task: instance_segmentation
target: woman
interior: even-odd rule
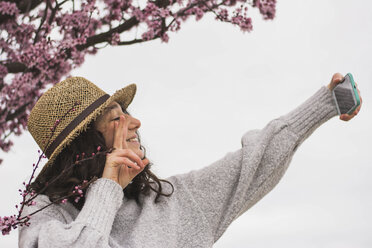
[[[19,247],[212,247],[233,221],[257,202],[277,184],[285,172],[297,148],[316,128],[337,114],[337,110],[330,91],[344,78],[338,72],[333,76],[330,84],[322,87],[313,95],[298,107],[289,113],[271,121],[261,130],[251,130],[242,136],[242,148],[234,152],[227,153],[223,158],[201,169],[159,180],[149,169],[151,165],[137,139],[140,121],[125,111],[135,95],[135,85],[130,85],[118,91],[111,97],[86,79],[77,77],[69,78],[55,85],[40,98],[30,114],[28,126],[30,132],[49,159],[31,187],[38,193],[54,175],[66,174],[36,198],[36,204],[25,208],[24,216],[69,193],[84,180],[94,180],[78,202],[72,197],[65,203],[54,204],[32,216],[30,227],[21,227],[19,234]],[[90,154],[98,151],[109,151],[109,153],[100,153],[90,160],[82,161],[82,153]],[[353,118],[360,110],[360,105],[352,115],[341,115],[340,119],[347,121]],[[71,170],[62,170],[78,161]]]

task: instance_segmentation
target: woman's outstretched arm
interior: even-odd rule
[[[63,208],[56,205],[52,205],[37,213],[31,217],[30,221],[31,225],[28,227],[24,226],[19,228],[19,247],[25,248],[32,247],[46,248],[47,247],[80,247],[109,247],[109,237],[115,216],[122,203],[123,195],[123,191],[121,186],[110,179],[101,178],[94,181],[87,191],[86,195],[85,204],[75,220],[71,220],[71,213],[78,211],[68,202]],[[40,195],[36,200],[36,205],[25,208],[23,215],[26,216],[30,213],[50,203],[48,197],[44,195]]]
[[[188,197],[192,199],[203,214],[208,223],[214,242],[218,240],[232,222],[256,203],[275,187],[284,174],[297,148],[317,128],[328,120],[337,115],[337,110],[329,88],[323,85],[319,90],[291,112],[271,121],[262,130],[251,130],[244,134],[241,140],[242,148],[234,152],[228,153],[221,159],[204,168],[180,175],[176,175],[173,179]]]

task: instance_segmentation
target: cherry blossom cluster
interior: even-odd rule
[[[17,223],[16,217],[14,214],[13,216],[5,217],[0,217],[0,230],[1,230],[3,235],[7,235],[11,231],[11,227]]]
[[[217,20],[231,23],[238,26],[243,32],[252,30],[252,19],[247,15],[248,7],[258,8],[264,19],[273,19],[275,15],[276,0],[156,0],[152,1],[144,0],[88,0],[84,1],[66,0],[31,0],[27,1],[0,1],[0,143],[0,147],[3,151],[8,152],[13,143],[9,138],[11,134],[20,135],[26,128],[28,114],[47,86],[53,85],[58,82],[64,77],[69,76],[70,71],[83,63],[87,54],[96,54],[100,48],[96,45],[128,45],[160,38],[162,42],[169,42],[169,32],[177,32],[180,28],[182,23],[192,16],[198,21],[208,12],[216,16]],[[136,33],[136,37],[130,38],[129,32]]]

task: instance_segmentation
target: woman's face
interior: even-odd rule
[[[119,116],[123,114],[128,122],[129,122],[128,127],[126,140],[124,140],[129,148],[133,151],[142,159],[144,155],[143,152],[140,148],[140,144],[138,139],[132,140],[128,140],[135,137],[138,138],[136,132],[139,127],[140,127],[141,123],[139,120],[126,113],[123,112],[121,106],[115,101],[105,108],[105,109],[101,116],[98,117],[94,124],[95,129],[99,131],[103,134],[105,141],[106,145],[108,149],[113,147],[114,138],[115,130],[114,123],[119,121]]]

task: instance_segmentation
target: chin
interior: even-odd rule
[[[142,160],[144,158],[144,154],[142,150],[138,149],[136,153]]]

